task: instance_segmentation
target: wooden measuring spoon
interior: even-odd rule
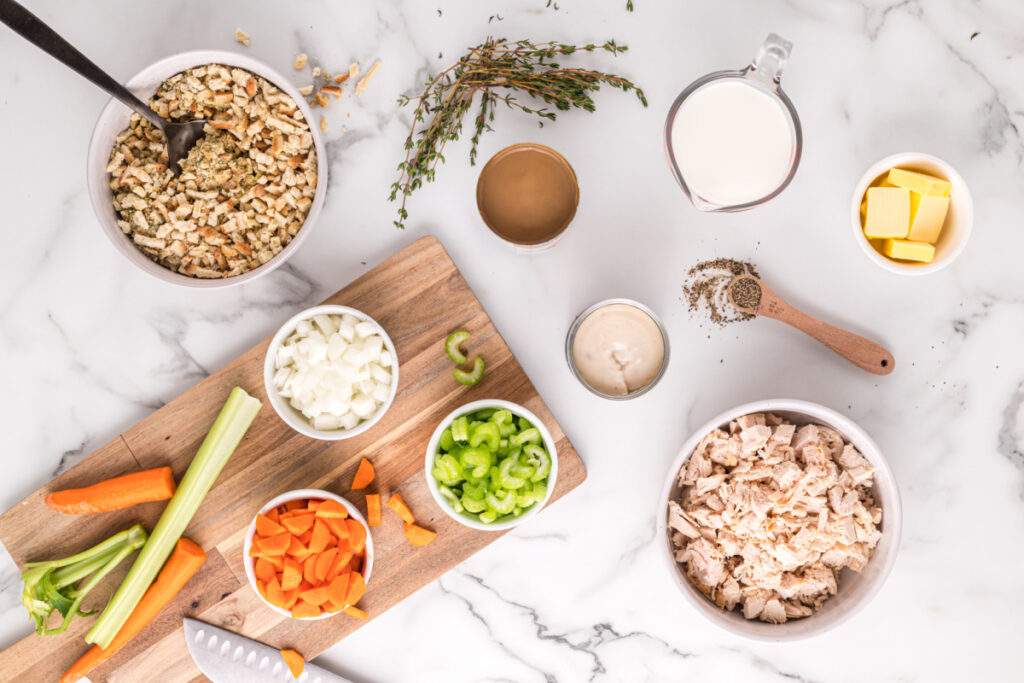
[[[750,275],[739,275],[728,284],[728,294],[730,302],[739,310],[745,313],[772,318],[790,325],[814,338],[862,369],[877,375],[887,375],[895,369],[895,360],[891,353],[877,343],[848,331],[824,322],[790,305],[764,284],[760,279]],[[734,289],[743,279],[752,281],[760,291],[760,302],[754,307],[740,305],[734,294]]]

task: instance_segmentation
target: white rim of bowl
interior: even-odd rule
[[[516,527],[537,514],[548,504],[556,485],[558,470],[558,459],[554,439],[542,420],[531,411],[519,404],[500,399],[482,399],[467,403],[453,410],[440,421],[429,440],[424,457],[424,474],[428,488],[437,506],[451,518],[464,526],[483,531],[502,531]],[[456,418],[464,414],[486,408],[507,409],[515,415],[526,418],[540,431],[543,441],[551,456],[552,464],[545,498],[518,518],[501,523],[487,524],[466,517],[454,511],[441,496],[431,472],[434,459],[441,433]]]
[[[399,359],[393,342],[383,325],[361,310],[342,305],[325,304],[306,309],[293,316],[278,329],[268,346],[264,359],[264,389],[276,413],[286,424],[299,433],[312,438],[329,441],[337,441],[355,437],[367,431],[380,421],[393,404],[399,383]],[[287,336],[292,333],[299,322],[303,320],[308,320],[319,314],[336,315],[350,314],[368,322],[375,324],[380,331],[385,343],[385,348],[392,354],[392,364],[391,368],[392,380],[387,400],[379,407],[373,416],[349,430],[334,430],[328,431],[315,429],[311,423],[278,394],[277,389],[273,384],[273,376],[276,371],[274,364],[277,351]]]
[[[963,251],[971,235],[973,227],[973,200],[968,187],[960,174],[946,161],[930,154],[911,152],[903,152],[887,156],[870,166],[858,182],[851,200],[851,224],[855,240],[869,260],[889,272],[906,276],[920,276],[940,271],[954,262]],[[892,260],[877,252],[864,234],[860,214],[860,205],[871,182],[887,170],[900,165],[913,165],[920,162],[930,163],[940,168],[948,181],[964,193],[960,201],[966,219],[961,227],[963,232],[959,241],[942,260],[920,265],[903,264]]]
[[[656,514],[656,542],[661,548],[658,553],[671,578],[688,603],[708,621],[724,631],[743,638],[766,642],[778,642],[802,640],[818,636],[837,627],[852,618],[872,601],[888,579],[897,557],[902,533],[902,504],[898,484],[883,453],[876,443],[861,427],[845,416],[823,405],[799,399],[775,398],[750,402],[725,411],[697,428],[683,444],[679,452],[670,465],[659,499]],[[891,534],[891,549],[874,584],[870,586],[858,602],[851,605],[845,614],[813,633],[754,633],[731,629],[706,614],[705,609],[714,609],[727,614],[705,597],[688,590],[689,579],[679,571],[678,563],[674,559],[668,534],[667,509],[670,494],[681,469],[703,437],[723,424],[746,414],[773,411],[802,413],[812,418],[830,422],[840,434],[859,447],[863,443],[878,455],[878,463],[872,463],[885,480],[891,484],[892,498],[885,500],[885,532]],[[877,560],[873,555],[869,563]],[[823,417],[813,417],[816,412]],[[815,614],[805,619],[814,619]]]
[[[359,511],[351,502],[339,495],[328,491],[317,489],[299,489],[280,494],[265,504],[253,518],[247,527],[243,545],[243,565],[248,582],[253,591],[266,606],[276,613],[294,619],[305,621],[316,621],[332,617],[342,613],[341,611],[326,612],[314,617],[293,617],[290,612],[270,603],[260,592],[257,587],[254,567],[255,561],[249,554],[256,525],[256,517],[275,507],[291,500],[316,498],[336,500],[346,508],[350,516],[360,522],[366,532],[365,551],[365,562],[362,572],[366,585],[369,585],[373,566],[374,556],[373,542],[368,524]]]
[[[91,134],[87,155],[86,182],[94,214],[103,232],[118,252],[139,269],[162,282],[199,289],[225,288],[239,285],[271,272],[279,267],[299,248],[318,219],[326,198],[329,165],[327,161],[325,145],[309,105],[288,79],[264,62],[242,54],[224,50],[193,50],[173,54],[151,63],[136,73],[124,85],[145,102],[155,91],[140,92],[139,82],[149,78],[150,73],[165,70],[171,64],[187,61],[192,65],[173,69],[161,82],[186,69],[207,64],[222,64],[250,71],[266,79],[293,99],[306,118],[317,154],[317,186],[310,209],[302,226],[288,244],[268,262],[239,275],[227,278],[213,279],[193,278],[173,271],[150,259],[135,247],[118,228],[117,233],[107,228],[96,198],[110,195],[109,187],[96,185],[101,181],[91,173],[92,161],[101,156],[108,160],[111,150],[99,140],[100,122],[120,111],[129,111],[127,107],[112,97],[101,111]],[[164,272],[159,274],[136,261],[136,254]],[[110,175],[104,174],[103,181]]]

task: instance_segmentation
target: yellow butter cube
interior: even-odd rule
[[[911,192],[910,203],[910,228],[907,236],[908,240],[927,242],[933,244],[937,242],[943,226],[950,202],[950,198],[928,195],[922,195],[916,192]]]
[[[867,210],[863,225],[865,235],[869,238],[905,238],[908,234],[910,223],[910,192],[904,188],[870,187],[866,192]]]
[[[951,185],[948,181],[921,173],[899,168],[892,168],[889,173],[887,179],[892,185],[925,195],[941,196],[946,197],[950,196]]]
[[[901,260],[929,263],[934,259],[935,251],[934,245],[928,243],[899,239],[886,239],[882,245],[882,253],[889,258]]]

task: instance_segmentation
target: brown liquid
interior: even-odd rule
[[[576,177],[570,165],[560,154],[545,146],[533,143],[522,143],[506,148],[495,155],[482,170],[477,185],[477,204],[482,217],[491,230],[507,241],[522,245],[537,245],[553,239],[566,229],[574,216],[579,198],[579,190]]]

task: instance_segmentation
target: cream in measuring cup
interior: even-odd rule
[[[801,128],[796,111],[780,85],[781,72],[793,45],[774,34],[770,34],[751,65],[742,70],[713,72],[695,81],[679,95],[670,110],[666,124],[666,142],[671,166],[684,191],[698,209],[709,211],[735,211],[751,208],[772,198],[784,189],[795,173],[801,153]]]

